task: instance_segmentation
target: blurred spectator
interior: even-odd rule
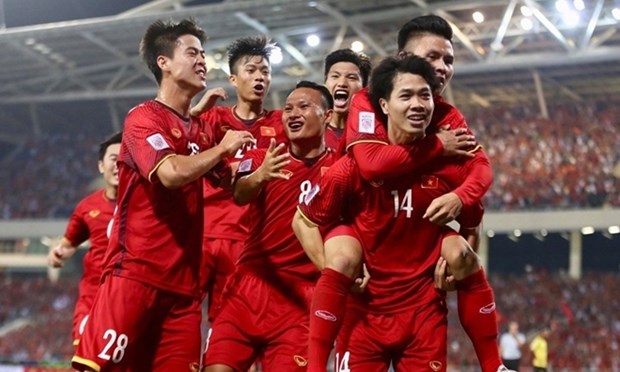
[[[534,338],[531,342],[529,346],[531,352],[533,357],[532,360],[532,365],[534,372],[547,372],[548,362],[548,340],[551,330],[550,326],[545,326]]]
[[[499,343],[500,355],[505,366],[511,370],[518,372],[522,355],[521,347],[525,344],[526,340],[525,336],[519,330],[518,322],[513,320],[509,322],[507,331],[500,336]]]

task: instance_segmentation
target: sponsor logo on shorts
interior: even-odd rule
[[[315,316],[316,316],[323,319],[328,321],[335,322],[337,321],[337,317],[333,314],[325,310],[316,310],[315,312]]]
[[[482,314],[490,314],[494,312],[496,307],[495,303],[493,302],[489,304],[480,308],[479,311]]]
[[[304,357],[298,355],[294,355],[293,358],[296,363],[299,367],[303,367],[307,366],[308,362],[307,361]]]
[[[434,370],[435,371],[439,371],[442,367],[442,363],[439,361],[430,361],[429,364],[430,368]]]

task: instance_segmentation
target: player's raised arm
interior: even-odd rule
[[[286,146],[283,144],[276,145],[275,139],[272,139],[269,147],[261,164],[258,168],[253,168],[256,160],[251,158],[245,159],[239,164],[238,173],[238,179],[234,186],[234,199],[237,204],[244,205],[250,202],[257,196],[264,185],[270,181],[276,179],[288,179],[288,175],[280,172],[290,161],[288,160],[289,156],[288,152],[284,152]]]
[[[198,116],[211,108],[215,105],[218,99],[220,99],[223,101],[228,99],[228,94],[224,88],[218,87],[207,90],[198,103],[190,109],[190,114],[193,116]]]
[[[158,178],[166,188],[173,189],[178,188],[197,179],[217,165],[218,163],[234,153],[245,144],[250,143],[253,139],[252,135],[248,132],[244,131],[228,131],[220,143],[211,148],[196,155],[191,156],[177,155],[169,157],[163,161],[157,169],[156,173]]]

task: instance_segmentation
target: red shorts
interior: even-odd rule
[[[347,370],[363,372],[386,371],[392,362],[395,372],[416,371],[426,371],[433,372],[446,371],[447,363],[447,310],[444,301],[437,301],[416,309],[392,315],[372,314],[359,309],[352,309],[348,312],[336,342],[335,371]]]
[[[305,371],[307,362],[307,349],[309,325],[309,306],[315,284],[305,282],[289,283],[289,288],[277,287],[252,273],[236,272],[229,281],[222,297],[223,306],[211,328],[203,359],[203,365],[225,364],[237,371],[247,371],[261,352],[263,356],[261,363],[265,371]]]
[[[78,346],[80,338],[83,333],[85,325],[88,319],[88,315],[92,306],[94,300],[94,296],[88,295],[86,296],[80,295],[76,303],[74,312],[73,317],[73,325],[72,329],[73,345]]]
[[[97,371],[188,371],[190,364],[198,365],[201,339],[199,330],[201,317],[200,302],[194,298],[164,291],[142,282],[108,274],[98,291],[75,354],[72,360],[72,367],[81,372],[87,367]]]
[[[227,280],[232,273],[234,273],[237,261],[244,244],[243,241],[221,239],[205,237],[203,241],[203,262],[201,274],[201,287],[205,293],[202,295],[208,295],[208,317],[210,322],[213,322],[221,305],[220,299]]]
[[[360,241],[357,234],[353,228],[349,225],[337,225],[332,228],[325,234],[324,241],[326,241],[334,237],[341,236],[349,236],[359,241]]]

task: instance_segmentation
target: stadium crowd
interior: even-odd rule
[[[531,107],[522,107],[509,110],[501,108],[491,108],[465,114],[473,131],[484,145],[494,168],[495,180],[485,199],[486,210],[598,208],[608,206],[620,207],[620,124],[618,120],[619,108],[610,101],[584,104],[562,104],[549,107],[549,119],[541,119]]]
[[[492,163],[495,176],[494,183],[484,200],[487,210],[558,209],[620,207],[620,108],[612,102],[591,103],[555,105],[549,108],[550,119],[540,119],[536,110],[530,107],[508,108],[495,107],[464,112],[469,124],[479,140],[484,146]],[[87,194],[90,184],[97,176],[95,147],[106,136],[82,133],[61,133],[31,139],[3,161],[0,173],[0,219],[35,218],[67,218],[80,198]]]
[[[531,358],[527,346],[536,333],[546,325],[550,325],[552,330],[549,342],[549,359],[553,371],[620,371],[620,298],[607,296],[615,286],[620,285],[620,274],[587,273],[579,280],[574,280],[562,273],[549,273],[545,271],[532,271],[522,275],[490,275],[490,280],[494,288],[500,321],[500,328],[506,328],[509,321],[516,320],[529,340],[523,348],[522,366],[528,366]],[[471,344],[459,325],[456,316],[456,297],[451,295],[449,301],[450,315],[449,320],[450,324],[448,337],[450,362],[455,370],[465,371],[476,370],[477,362]]]
[[[84,132],[80,133],[60,133],[28,138],[26,142],[15,149],[3,159],[0,169],[0,218],[5,219],[44,218],[68,218],[77,202],[88,193],[90,183],[97,178],[97,145],[106,135]]]
[[[516,320],[529,340],[544,324],[550,324],[553,330],[549,341],[550,361],[554,372],[571,371],[620,371],[620,298],[610,295],[620,284],[620,275],[605,273],[587,273],[579,280],[575,281],[560,273],[549,273],[545,271],[532,271],[521,275],[506,275],[490,274],[490,280],[495,289],[497,305],[500,316],[500,329],[505,328],[509,320]],[[24,363],[68,361],[73,354],[69,334],[73,306],[76,292],[76,278],[62,278],[56,283],[51,283],[44,275],[30,278],[1,275],[0,280],[0,291],[5,294],[0,299],[0,328],[20,317],[31,320],[28,325],[0,336],[0,363]],[[449,371],[478,371],[478,364],[471,343],[459,324],[456,308],[456,296],[451,294],[448,298],[449,312]],[[524,346],[523,367],[529,365],[528,346]]]
[[[66,330],[71,329],[73,308],[77,291],[77,278],[64,278],[53,284],[46,276],[12,275],[0,274],[0,290],[3,294],[0,298],[0,352],[0,363],[8,362],[26,365],[44,362],[52,363],[61,361],[66,363],[73,352],[70,334]]]

